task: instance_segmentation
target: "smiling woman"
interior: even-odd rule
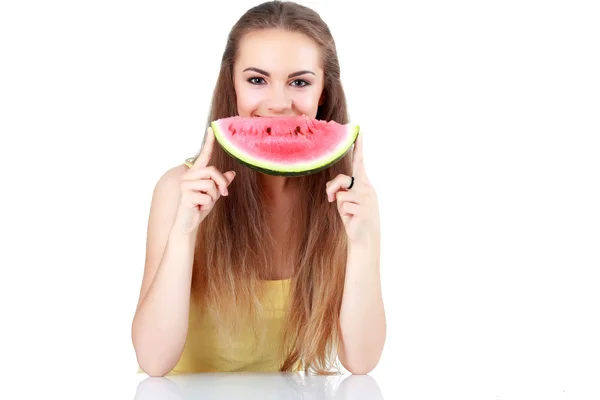
[[[301,177],[271,176],[240,165],[216,143],[212,130],[208,128],[200,154],[165,172],[155,186],[148,224],[146,260],[137,309],[133,320],[132,337],[140,369],[151,375],[216,371],[303,371],[325,374],[339,372],[338,360],[351,373],[367,373],[377,366],[385,342],[386,326],[379,271],[379,218],[376,194],[365,172],[360,134],[353,150],[324,170]],[[328,27],[314,11],[297,3],[273,1],[249,9],[232,28],[224,51],[207,124],[218,119],[236,116],[251,117],[302,116],[347,124],[348,115],[335,45]]]

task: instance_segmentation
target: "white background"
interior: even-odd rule
[[[363,127],[366,168],[379,194],[382,223],[382,280],[388,320],[387,343],[379,366],[373,373],[386,398],[462,398],[471,394],[485,398],[587,399],[598,393],[600,365],[600,148],[597,141],[600,133],[600,15],[589,1],[519,1],[496,2],[460,1],[377,2],[303,1],[321,13],[336,37],[352,120]],[[136,361],[129,334],[143,269],[146,224],[153,185],[163,172],[198,151],[226,36],[234,21],[256,1],[225,2],[167,1],[3,1],[0,6],[0,199],[1,382],[26,382],[18,388],[24,397],[69,391],[88,398],[110,390],[115,398],[134,398]],[[92,379],[93,387],[78,379]]]

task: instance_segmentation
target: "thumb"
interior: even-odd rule
[[[230,183],[231,184],[234,179],[236,175],[235,171],[229,171],[225,173],[224,174],[228,182],[228,187]]]

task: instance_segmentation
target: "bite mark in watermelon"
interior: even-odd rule
[[[243,117],[238,116],[215,120],[211,124],[215,137],[223,149],[237,161],[253,169],[270,175],[291,176],[307,175],[318,172],[331,166],[345,156],[355,142],[359,132],[359,126],[352,124],[340,124],[334,121],[321,121],[304,116],[284,117]]]

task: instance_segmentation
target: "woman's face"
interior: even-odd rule
[[[320,47],[304,34],[272,29],[252,32],[242,38],[237,59],[234,66],[234,83],[237,100],[238,115],[246,117],[264,116],[288,116],[305,115],[312,118],[316,117],[318,107],[322,102],[322,94],[324,86],[324,74],[321,65]]]

